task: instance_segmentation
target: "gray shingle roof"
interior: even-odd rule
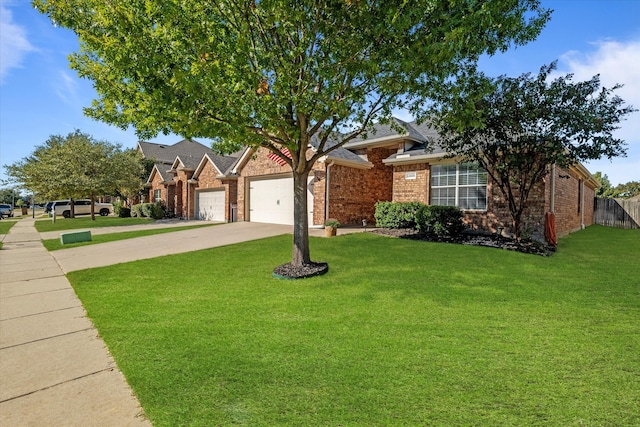
[[[406,122],[396,118],[394,118],[392,123],[388,124],[384,124],[376,123],[370,126],[369,130],[366,133],[366,139],[364,134],[348,142],[347,146],[354,144],[365,142],[373,142],[377,140],[397,138],[399,139],[403,137],[425,142],[425,137],[421,131],[422,127],[418,127],[415,122]],[[402,131],[397,130],[398,126]]]
[[[172,164],[178,159],[186,168],[195,169],[199,165],[205,154],[212,160],[217,168],[224,174],[235,161],[241,153],[241,151],[232,154],[228,156],[222,156],[217,154],[210,148],[194,140],[186,139],[172,145],[159,144],[142,141],[138,143],[140,150],[145,158],[149,158],[154,159],[163,178],[166,178],[166,171],[170,169]]]
[[[173,163],[176,157],[180,156],[183,163],[188,157],[197,158],[198,163],[202,159],[203,155],[208,153],[213,154],[211,148],[193,140],[185,139],[172,145],[159,144],[142,141],[138,143],[140,149],[144,157],[147,158],[153,159],[159,162],[169,163]]]

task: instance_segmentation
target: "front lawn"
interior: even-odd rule
[[[13,220],[8,220],[2,219],[4,220],[0,220],[0,234],[8,234],[9,231],[11,227],[15,225],[17,221]]]
[[[618,230],[595,226],[560,240],[559,251],[549,258],[496,249],[395,239],[366,233],[311,240],[313,259],[330,263],[327,275],[295,282],[271,278],[272,267],[290,260],[291,236],[282,236],[248,243],[70,273],[69,278],[154,426],[195,425],[299,426],[530,425],[640,425],[640,263],[640,230]]]
[[[150,224],[155,221],[148,218],[122,218],[114,216],[110,216],[102,217],[96,214],[95,221],[92,221],[90,216],[82,216],[67,219],[58,217],[55,223],[50,218],[46,220],[36,220],[35,225],[38,232],[62,231],[65,230],[91,228],[129,225]]]

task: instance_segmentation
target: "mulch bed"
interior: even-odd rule
[[[457,237],[439,236],[432,234],[421,234],[413,229],[375,229],[370,232],[392,237],[423,241],[438,242],[490,247],[544,256],[551,256],[557,249],[544,243],[532,240],[525,240],[517,241],[513,239],[496,235],[464,233]]]
[[[329,268],[327,263],[321,262],[313,262],[300,266],[295,266],[290,263],[284,264],[279,266],[274,269],[272,275],[277,278],[290,280],[301,279],[325,274]]]

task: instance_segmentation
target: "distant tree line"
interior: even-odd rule
[[[602,198],[629,198],[640,195],[640,181],[631,181],[619,184],[617,186],[613,187],[607,175],[599,171],[594,174],[594,178],[600,183],[601,187],[596,192],[596,196]]]

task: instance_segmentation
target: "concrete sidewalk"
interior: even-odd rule
[[[150,426],[139,404],[101,339],[56,261],[44,248],[30,218],[26,218],[17,222],[3,240],[3,248],[0,255],[0,426],[48,425],[83,426]]]

